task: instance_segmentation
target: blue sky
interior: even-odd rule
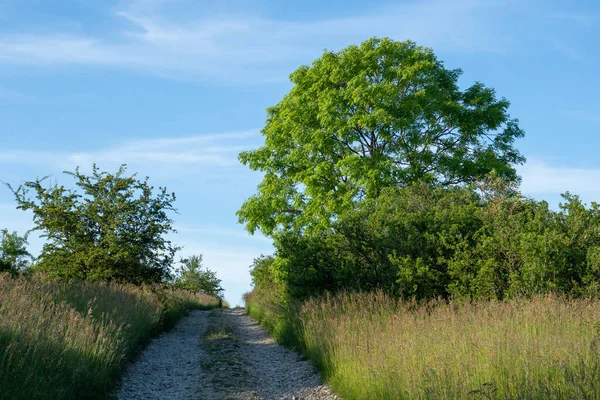
[[[62,183],[61,171],[79,166],[89,170],[94,161],[104,170],[115,170],[120,163],[177,193],[179,214],[174,217],[179,233],[173,240],[185,247],[182,255],[204,253],[205,265],[220,274],[230,303],[241,304],[241,294],[250,288],[249,266],[255,256],[272,252],[270,241],[260,236],[249,236],[237,222],[235,211],[254,191],[260,176],[237,164],[238,151],[260,146],[266,107],[276,104],[291,87],[287,76],[300,65],[310,63],[326,49],[337,50],[374,36],[413,41],[432,48],[448,68],[463,68],[462,86],[481,81],[512,102],[511,115],[518,118],[527,136],[516,144],[529,161],[518,169],[523,178],[523,193],[558,205],[561,193],[570,190],[589,202],[600,199],[600,88],[599,69],[600,6],[591,1],[489,1],[479,0],[387,1],[146,0],[122,1],[57,0],[0,0],[0,180],[16,184],[50,174]],[[32,226],[30,215],[17,211],[9,190],[0,188],[0,226],[23,233]],[[34,254],[41,248],[41,240],[33,236],[30,241]]]

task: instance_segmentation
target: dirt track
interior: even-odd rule
[[[280,346],[253,320],[240,309],[208,311],[193,311],[171,331],[152,341],[145,351],[131,367],[124,378],[117,396],[120,400],[155,399],[200,399],[204,400],[219,399],[286,399],[325,400],[338,399],[327,386],[321,385],[320,377],[307,361],[303,361],[299,355]]]

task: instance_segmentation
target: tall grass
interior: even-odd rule
[[[258,291],[256,289],[243,295],[246,312],[253,318],[259,322],[261,326],[267,330],[279,343],[291,348],[298,350],[303,350],[303,335],[301,331],[301,322],[299,316],[300,305],[296,302],[285,302],[277,295],[277,291]]]
[[[170,327],[191,308],[214,308],[219,302],[215,298],[159,288],[142,288],[126,285],[91,283],[66,284],[62,283],[49,283],[36,280],[13,279],[5,275],[0,275],[0,399],[93,399],[104,398],[109,394],[128,361],[132,359],[141,346],[157,333]]]
[[[502,302],[498,301],[452,304],[441,302],[421,305],[396,301],[381,293],[366,294],[342,294],[308,301],[302,305],[297,316],[301,325],[294,330],[306,354],[320,367],[329,383],[346,399],[466,399],[593,399],[600,398],[600,301],[593,299],[568,299],[555,296],[546,296]],[[258,299],[250,297],[250,304]]]

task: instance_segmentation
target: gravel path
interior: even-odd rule
[[[278,345],[256,322],[246,315],[242,309],[224,309],[208,311],[193,311],[170,332],[154,340],[127,373],[117,396],[119,400],[155,399],[180,400],[196,399],[201,400],[233,399],[250,400],[278,400],[282,399],[305,400],[339,400],[327,386],[321,384],[320,378],[311,365],[297,354]]]
[[[195,398],[195,394],[201,378],[200,360],[202,356],[202,351],[199,340],[206,328],[207,311],[194,310],[181,320],[172,330],[153,340],[127,372],[122,381],[121,387],[117,395],[118,400],[150,400],[155,399],[174,400]]]

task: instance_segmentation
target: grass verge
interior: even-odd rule
[[[292,332],[296,337],[290,342],[300,348],[320,368],[327,380],[340,395],[347,400],[371,398],[384,399],[593,399],[600,398],[600,301],[596,299],[568,299],[550,295],[528,299],[455,304],[442,302],[425,304],[399,302],[380,293],[366,294],[342,294],[309,301],[294,309],[294,315],[282,315],[256,295],[247,297],[249,308],[277,338],[289,343]],[[286,332],[282,338],[275,335]]]
[[[212,387],[227,391],[243,387],[247,384],[249,378],[245,366],[244,361],[238,351],[240,345],[233,328],[232,321],[224,314],[228,311],[220,310],[213,310],[207,318],[207,329],[202,338],[203,348],[205,355],[201,363],[201,367],[211,381]]]
[[[6,275],[0,275],[0,399],[28,400],[37,399],[102,399],[108,396],[127,364],[151,337],[173,326],[189,309],[208,309],[218,306],[218,300],[209,296],[191,294],[184,291],[175,291],[157,287],[140,288],[135,286],[84,282],[73,284],[20,279],[13,279]]]

